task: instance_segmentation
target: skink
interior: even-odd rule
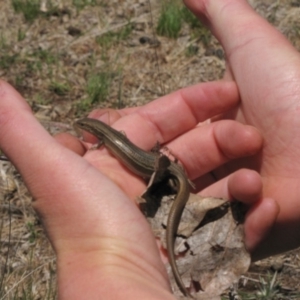
[[[130,170],[137,175],[146,178],[150,178],[152,174],[156,171],[157,154],[145,151],[133,144],[123,133],[116,130],[104,123],[98,120],[89,118],[84,118],[75,122],[74,126],[90,133],[96,137],[109,149],[111,153],[125,165]],[[167,250],[171,268],[173,272],[176,283],[185,296],[190,296],[183,283],[177,268],[174,251],[175,238],[179,225],[182,213],[190,195],[189,183],[188,179],[184,172],[183,168],[175,162],[171,162],[168,168],[168,170],[174,179],[178,191],[176,197],[170,210],[167,223],[166,236]]]

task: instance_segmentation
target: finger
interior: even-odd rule
[[[245,169],[241,169],[211,185],[200,192],[201,195],[206,196],[211,196],[223,198],[228,199],[234,199],[242,202],[248,205],[253,205],[260,200],[262,191],[262,182],[261,178],[258,173],[252,170]]]
[[[151,149],[158,141],[162,144],[171,140],[194,127],[199,123],[215,115],[231,109],[237,105],[239,100],[239,96],[236,84],[232,82],[218,81],[220,82],[203,83],[185,88],[163,97],[139,108],[130,109],[126,109],[119,111],[122,118],[112,125],[115,128],[126,133],[127,137],[134,143],[145,150]],[[101,118],[105,123],[107,116],[102,115]]]
[[[123,116],[125,115],[124,111],[130,109],[118,110],[106,108],[102,109],[96,109],[90,112],[88,116],[91,118],[99,119],[109,125],[111,125],[114,123]],[[133,112],[138,109],[138,107],[134,107],[132,108]]]
[[[237,158],[251,156],[257,153],[261,148],[263,144],[263,140],[261,134],[254,127],[244,125],[240,123],[229,120],[224,120],[197,127],[168,144],[168,147],[174,155],[184,166],[188,174],[189,178],[193,180],[202,175],[215,169],[229,161]],[[198,180],[197,185],[203,188]]]
[[[82,156],[85,154],[86,150],[84,146],[80,140],[79,142],[79,139],[68,133],[60,133],[54,136],[55,140],[65,147],[81,156]]]
[[[269,57],[271,52],[278,53],[278,49],[288,48],[289,50],[294,49],[283,35],[264,19],[254,11],[247,1],[243,0],[218,0],[214,1],[194,0],[184,0],[187,7],[207,24],[224,47],[229,60],[233,59],[245,52],[244,56],[248,58],[250,54],[250,57],[260,57],[255,60],[260,61],[262,56]],[[252,60],[243,60],[246,65],[254,64]],[[265,66],[255,66],[261,69]],[[254,50],[260,50],[257,52],[251,53]],[[278,47],[272,47],[275,43]],[[261,45],[270,46],[265,48]],[[241,66],[243,69],[245,66]]]
[[[244,203],[250,207],[247,213],[244,225],[246,247],[251,252],[253,252],[253,258],[256,259],[262,258],[264,254],[261,250],[259,252],[255,252],[256,249],[269,233],[275,223],[276,220],[279,213],[279,207],[276,201],[270,198],[261,198],[262,190],[262,180],[258,173],[254,171],[245,169],[242,169],[238,171],[204,189],[200,194],[204,196],[211,196],[229,199],[234,199]]]
[[[191,8],[194,13],[205,18],[206,22],[224,47],[231,71],[238,85],[242,99],[251,99],[251,101],[243,101],[244,108],[247,107],[247,115],[248,121],[257,126],[262,126],[258,122],[255,124],[255,114],[263,109],[265,115],[273,114],[281,107],[286,107],[286,102],[280,100],[287,96],[291,95],[298,90],[298,80],[292,80],[296,73],[299,79],[300,61],[299,54],[282,34],[254,11],[246,1],[236,0],[218,0],[214,1],[194,0],[185,0],[186,5]],[[274,102],[277,102],[276,110],[274,110]]]
[[[260,253],[256,253],[255,250],[266,237],[271,230],[274,225],[276,220],[279,213],[279,207],[276,201],[271,198],[265,198],[259,201],[251,208],[247,214],[245,224],[246,246],[249,251],[253,253],[253,259],[256,260],[262,258],[265,254],[260,251]]]

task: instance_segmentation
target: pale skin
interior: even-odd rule
[[[0,81],[0,147],[18,169],[35,200],[33,204],[43,223],[57,256],[58,274],[58,289],[59,299],[147,299],[173,299],[163,262],[166,258],[158,247],[148,224],[133,200],[145,189],[145,183],[128,172],[116,159],[109,155],[105,149],[86,152],[85,148],[79,140],[68,135],[61,135],[53,139],[34,118],[29,107],[21,96],[7,83]],[[115,127],[126,131],[128,137],[141,147],[147,149],[154,145],[157,140],[164,142],[171,140],[167,145],[186,167],[189,176],[194,179],[201,179],[202,186],[207,186],[203,194],[239,199],[250,206],[256,203],[259,208],[252,214],[260,220],[265,217],[260,213],[273,201],[269,199],[261,200],[262,185],[260,176],[256,172],[243,169],[215,183],[210,176],[205,174],[233,158],[251,155],[259,151],[262,145],[262,137],[255,128],[230,121],[221,121],[205,126],[199,127],[176,138],[178,130],[184,133],[185,121],[181,120],[182,128],[172,115],[179,110],[189,115],[192,108],[199,112],[191,122],[195,124],[199,121],[228,110],[237,105],[239,100],[236,84],[232,82],[217,82],[197,85],[174,93],[132,112],[131,109],[117,112],[112,111],[108,114]],[[186,147],[194,147],[201,150],[202,158],[192,157],[198,167],[194,169],[188,165],[189,159],[178,151],[183,142]],[[158,111],[163,105],[165,101],[173,103],[171,110],[163,112],[171,120],[166,123]],[[141,132],[131,122],[139,122]],[[270,220],[269,225],[263,230],[268,230],[274,220]],[[226,137],[233,136],[229,144]],[[246,224],[251,224],[251,214]],[[197,106],[201,106],[201,113]],[[195,101],[201,95],[200,100]]]
[[[247,246],[257,257],[281,250],[280,243],[292,248],[299,245],[298,229],[300,217],[296,180],[299,176],[300,168],[297,162],[300,140],[297,136],[298,121],[297,114],[299,88],[296,89],[300,74],[300,56],[279,33],[254,13],[245,1],[238,0],[194,1],[185,1],[200,16],[205,11],[207,22],[221,42],[227,54],[229,67],[228,78],[234,77],[238,85],[242,103],[236,118],[247,126],[226,119],[193,129],[197,123],[220,114],[228,114],[240,102],[237,87],[234,82],[218,82],[202,84],[181,90],[138,109],[128,109],[108,114],[110,122],[115,128],[124,130],[130,139],[144,149],[149,149],[158,141],[166,144],[184,165],[190,178],[194,180],[202,194],[239,199],[250,206],[245,226]],[[48,135],[35,119],[22,97],[6,83],[0,81],[0,146],[19,170],[35,200],[34,205],[42,220],[58,258],[58,291],[60,299],[173,299],[160,253],[150,229],[134,202],[134,197],[144,190],[145,185],[140,179],[128,173],[105,149],[88,152],[77,139],[64,135],[53,138]],[[255,125],[262,133],[265,140],[260,170],[263,177],[264,189],[260,178],[256,172],[243,169],[226,176],[233,170],[246,164],[243,160],[221,167],[232,159],[253,155],[261,149],[263,142],[259,131],[248,125]],[[267,241],[274,244],[273,249],[266,249],[261,241],[276,219],[276,224]],[[223,179],[216,182],[206,173],[212,171]],[[257,159],[247,160],[247,166],[258,168]],[[92,113],[93,118],[102,115],[102,119],[108,116],[99,111]],[[275,239],[275,232],[284,233]],[[246,26],[244,22],[250,22],[252,26]],[[92,141],[91,137],[85,136],[87,141]],[[171,101],[172,105],[163,104]]]

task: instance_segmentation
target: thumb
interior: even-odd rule
[[[134,203],[110,180],[80,156],[64,147],[48,134],[34,117],[29,107],[22,97],[7,83],[0,81],[0,147],[20,172],[30,192],[35,200],[33,205],[41,217],[54,247],[58,251],[66,247],[70,248],[74,242],[78,250],[87,248],[91,245],[82,241],[91,239],[95,241],[107,236],[139,245],[152,249],[157,254],[157,248],[148,224]]]

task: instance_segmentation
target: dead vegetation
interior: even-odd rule
[[[70,130],[70,125],[75,117],[83,115],[95,107],[111,107],[115,108],[140,105],[178,88],[198,82],[214,80],[222,77],[225,66],[222,48],[206,29],[197,23],[192,17],[181,12],[182,24],[174,38],[157,34],[156,29],[159,23],[167,1],[148,0],[64,0],[2,0],[0,6],[0,76],[15,86],[31,105],[36,115],[47,127],[51,132],[58,130]],[[55,272],[55,258],[38,219],[31,208],[31,199],[18,174],[8,162],[1,162],[0,233],[0,299],[56,299]],[[255,264],[240,282],[240,292],[244,299],[300,299],[299,275],[300,269],[298,250],[275,258],[271,258]],[[266,18],[283,32],[300,51],[299,1],[291,1],[251,0],[253,6]],[[161,29],[160,34],[168,35]]]

